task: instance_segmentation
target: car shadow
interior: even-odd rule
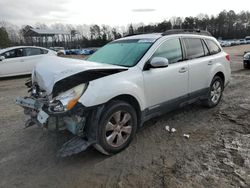
[[[24,78],[30,78],[31,76],[31,74],[28,74],[26,75],[14,76],[0,77],[0,81],[5,80],[5,81],[8,80],[12,80]]]

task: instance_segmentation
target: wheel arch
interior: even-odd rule
[[[137,119],[138,127],[140,127],[142,114],[141,111],[141,107],[139,102],[134,96],[127,94],[121,94],[123,95],[119,95],[115,97],[114,97],[107,102],[108,103],[115,100],[118,100],[126,102],[132,106],[135,110],[137,115]]]
[[[223,72],[220,71],[218,72],[213,76],[215,77],[216,76],[220,77],[223,81],[223,84],[225,84],[225,76]]]
[[[209,77],[210,75],[209,83],[208,81],[208,85],[209,87],[212,81],[215,76],[219,76],[223,81],[223,86],[225,86],[225,84],[226,84],[228,80],[228,76],[227,71],[223,65],[222,63],[218,64],[214,65],[210,72]]]

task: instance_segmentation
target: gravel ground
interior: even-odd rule
[[[66,158],[57,158],[56,153],[63,142],[67,140],[69,135],[65,133],[56,134],[34,126],[27,129],[23,129],[26,118],[21,107],[15,106],[14,101],[16,97],[26,95],[26,89],[23,82],[28,78],[17,78],[0,81],[0,183],[0,187],[7,188],[19,187],[23,188],[50,187],[70,188],[87,187],[181,187],[250,187],[250,94],[250,70],[242,70],[242,55],[244,51],[250,50],[250,44],[241,46],[224,48],[232,56],[232,79],[230,84],[225,90],[222,102],[216,107],[212,109],[207,109],[197,104],[191,105],[147,122],[145,128],[139,131],[134,140],[128,148],[119,154],[108,157],[103,155],[91,148],[77,155]],[[176,128],[177,132],[171,134],[164,129],[166,125]],[[183,137],[183,133],[190,134],[189,140]]]

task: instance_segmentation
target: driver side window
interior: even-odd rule
[[[173,63],[175,63],[183,60],[182,50],[180,42],[181,41],[177,38],[173,39],[170,39],[166,41],[162,44],[161,45],[155,52],[152,57],[160,57],[167,58],[170,64]]]
[[[16,49],[8,51],[2,54],[6,59],[13,58],[22,57],[23,55],[23,50],[21,47],[20,49]]]

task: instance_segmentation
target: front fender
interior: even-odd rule
[[[143,79],[141,71],[139,68],[134,67],[126,71],[98,79],[90,82],[87,89],[83,95],[79,100],[79,102],[83,104],[84,106],[89,107],[98,105],[103,104],[120,95],[130,95],[134,97],[138,102],[142,111],[145,107],[145,99],[143,83]]]

